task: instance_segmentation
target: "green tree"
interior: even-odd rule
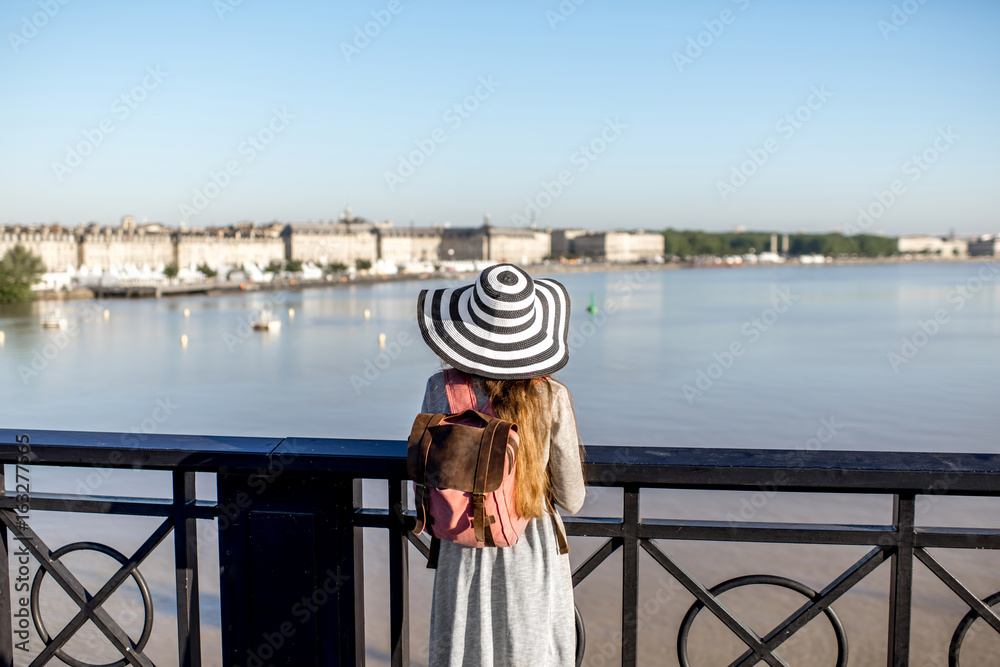
[[[10,303],[32,301],[32,296],[31,286],[39,282],[41,276],[46,270],[42,260],[21,245],[17,245],[7,251],[0,260],[0,303]]]
[[[172,263],[165,265],[163,272],[166,277],[172,279],[176,277],[179,273],[179,268],[176,263]]]
[[[362,259],[357,259],[355,263],[356,268],[360,271],[366,271],[372,268],[372,263],[370,260]]]
[[[288,261],[285,266],[285,270],[291,273],[298,273],[302,271],[303,263],[301,260],[294,259]]]
[[[343,272],[347,270],[347,265],[341,262],[335,262],[327,265],[324,270],[327,273],[338,273]]]
[[[888,256],[898,254],[898,239],[893,237],[887,237],[871,235],[859,235],[854,237],[858,241],[860,254],[867,256]]]
[[[197,270],[203,274],[207,278],[215,278],[218,274],[218,272],[207,265],[208,264],[204,262],[196,268]]]
[[[276,260],[271,260],[267,266],[264,270],[269,273],[276,273],[282,270],[282,263]]]
[[[668,229],[663,232],[665,241],[665,254],[686,257],[705,255],[746,255],[752,248],[758,253],[771,249],[771,232],[716,233],[697,231],[681,231]],[[851,236],[845,236],[839,233],[821,234],[789,234],[789,255],[818,254],[833,256],[855,255],[869,257],[887,256],[897,254],[897,238],[862,234]]]

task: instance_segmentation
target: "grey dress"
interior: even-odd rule
[[[559,554],[555,522],[562,523],[557,514],[529,520],[525,532],[515,546],[500,548],[470,548],[442,540],[434,584],[430,631],[429,663],[431,667],[570,667],[575,664],[576,637],[572,583],[569,556]],[[565,386],[553,380],[550,439],[543,456],[551,479],[554,503],[571,513],[577,513],[584,503],[585,492],[580,455],[580,442],[570,393]],[[451,413],[441,372],[429,378],[421,412]],[[482,386],[475,385],[478,406],[488,403]]]

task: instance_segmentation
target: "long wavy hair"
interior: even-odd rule
[[[518,428],[519,444],[515,472],[515,500],[517,513],[526,518],[538,518],[551,510],[551,483],[543,456],[550,437],[550,424],[553,393],[549,377],[518,380],[502,380],[483,378],[486,391],[495,414],[502,419],[516,423]]]

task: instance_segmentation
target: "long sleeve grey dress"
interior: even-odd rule
[[[530,520],[524,533],[513,547],[473,548],[442,540],[434,583],[430,631],[429,663],[431,667],[570,667],[575,664],[576,637],[571,569],[568,555],[559,553],[555,523],[563,524],[557,513]],[[585,492],[580,455],[580,443],[570,391],[562,384],[551,380],[552,393],[550,438],[543,454],[552,483],[554,503],[571,513],[579,512],[584,502]],[[450,413],[442,372],[429,378],[421,412]],[[474,383],[478,406],[484,406],[488,400],[482,385]]]

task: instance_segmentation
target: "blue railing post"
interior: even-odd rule
[[[891,574],[889,600],[890,617],[888,627],[889,632],[888,649],[888,667],[905,667],[909,664],[912,588],[915,528],[915,493],[901,493],[894,496],[893,513],[893,524],[897,537],[897,543],[891,562]]]
[[[639,487],[634,485],[625,485],[623,492],[623,521],[622,528],[624,540],[623,549],[622,635],[622,667],[634,667],[638,664],[637,644],[638,622],[638,582],[639,548],[638,528],[639,524]]]
[[[410,482],[391,478],[388,483],[389,519],[389,572],[391,597],[390,602],[390,659],[392,667],[410,667],[409,637],[410,632],[409,615],[409,542],[404,521],[404,512],[407,507],[407,488]]]
[[[200,620],[200,609],[198,595],[198,558],[197,519],[184,515],[185,506],[196,501],[196,472],[173,471],[174,536],[176,581],[179,667],[201,667]]]
[[[362,580],[361,528],[353,526],[354,507],[360,503],[360,480],[285,471],[271,476],[262,471],[251,473],[222,473],[218,474],[219,536],[224,663],[241,667],[324,665],[343,666],[362,664],[364,640]]]

